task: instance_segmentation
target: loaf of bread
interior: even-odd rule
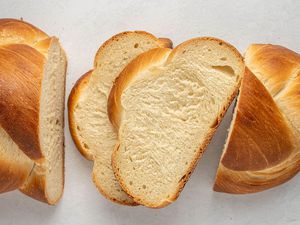
[[[186,183],[223,117],[228,107],[237,93],[244,70],[244,65],[242,57],[234,47],[223,41],[215,38],[196,38],[185,42],[178,46],[173,50],[163,48],[151,50],[139,56],[128,64],[116,80],[110,94],[108,108],[110,119],[118,131],[118,142],[115,148],[112,159],[113,170],[123,189],[132,197],[134,201],[149,207],[157,208],[166,206],[175,200]]]
[[[77,147],[84,157],[94,162],[93,171],[93,181],[100,192],[107,198],[118,203],[128,205],[136,205],[136,203],[123,191],[115,177],[111,165],[111,155],[117,139],[116,133],[107,116],[107,100],[114,80],[130,61],[140,54],[150,49],[161,47],[171,47],[173,43],[168,39],[159,39],[148,33],[141,31],[126,32],[115,35],[104,43],[99,49],[95,57],[94,68],[81,77],[73,88],[69,98],[68,107],[70,132]]]
[[[63,192],[64,178],[64,104],[66,61],[65,54],[60,45],[57,38],[49,36],[37,28],[25,22],[12,19],[0,19],[0,125],[0,192],[10,191],[18,188],[24,193],[38,200],[53,204],[59,200]]]
[[[221,192],[240,194],[258,192],[274,187],[287,181],[299,172],[300,168],[300,55],[290,50],[280,46],[265,44],[256,44],[250,46],[246,52],[245,61],[248,68],[243,80],[228,138],[225,147],[218,170],[215,183],[214,190]]]

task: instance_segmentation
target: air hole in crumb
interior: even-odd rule
[[[225,61],[228,59],[226,57],[222,57],[221,59],[220,57],[220,60]]]
[[[186,50],[185,50],[181,53],[184,54],[186,53]]]
[[[85,143],[83,141],[83,144],[84,148],[89,149],[89,146]]]
[[[222,46],[224,44],[221,42],[219,42],[219,45]]]
[[[128,183],[131,185],[133,185],[133,182],[131,181]]]
[[[81,131],[80,130],[82,129],[78,126],[77,125],[77,130]]]
[[[101,175],[105,175],[104,172],[101,172]]]
[[[208,49],[208,52],[211,52],[211,49]]]
[[[129,160],[132,162],[133,162],[132,158],[133,157],[129,156]]]
[[[235,75],[235,73],[232,67],[230,66],[224,65],[226,66],[212,66],[213,69],[222,73],[228,76],[232,76],[231,77]]]
[[[133,166],[133,170],[136,170],[135,166],[134,168]]]
[[[185,165],[188,165],[188,162],[185,162]]]
[[[146,189],[146,185],[142,185],[142,188],[145,189]]]
[[[56,125],[59,124],[59,120],[57,118],[55,122]]]
[[[135,43],[134,48],[138,48],[139,44],[137,43]]]

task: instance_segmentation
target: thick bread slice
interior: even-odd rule
[[[22,180],[18,186],[22,192],[32,197],[50,204],[56,203],[62,194],[64,181],[64,131],[63,133],[64,121],[63,117],[64,111],[64,97],[66,65],[66,59],[65,54],[56,37],[49,37],[37,28],[22,21],[10,19],[0,20],[0,35],[1,39],[0,52],[1,69],[0,84],[1,88],[0,97],[0,124],[8,136],[2,135],[0,141],[3,148],[12,149],[9,153],[11,161],[7,164],[15,165],[17,159],[21,167],[28,162],[32,164],[29,171],[18,169],[24,174],[26,173],[27,180]]]
[[[109,107],[111,120],[118,130],[119,143],[116,147],[112,159],[112,165],[117,178],[125,191],[137,202],[146,206],[156,208],[166,206],[175,200],[184,186],[217,128],[228,107],[236,94],[244,71],[244,65],[242,57],[235,48],[221,40],[213,38],[196,38],[179,45],[171,53],[167,52],[158,66],[153,57],[154,52],[150,51],[138,57],[127,66],[117,79],[110,95]]]
[[[94,161],[93,174],[93,181],[100,192],[107,198],[117,203],[129,205],[137,205],[121,188],[113,173],[111,166],[111,155],[116,142],[116,133],[107,116],[107,99],[114,80],[127,64],[138,55],[150,49],[161,47],[170,47],[173,43],[167,39],[159,39],[148,33],[139,31],[133,32],[126,32],[115,35],[101,46],[96,55],[94,63],[94,69],[85,74],[75,85],[69,97],[68,107],[70,132],[77,147],[84,157]]]
[[[258,192],[277,186],[287,181],[299,172],[300,168],[300,59],[300,55],[280,46],[270,45],[251,45],[246,52],[246,64],[256,76],[256,78],[249,70],[245,76],[241,88],[238,100],[226,145],[220,163],[218,170],[214,189],[217,191],[238,194]]]

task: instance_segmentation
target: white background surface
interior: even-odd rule
[[[187,1],[179,0],[157,1],[153,0],[125,1],[101,0],[87,1],[68,1],[58,0],[52,1],[0,0],[0,17],[22,18],[42,29],[50,35],[55,35],[59,37],[67,53],[69,62],[67,84],[67,97],[76,79],[92,67],[94,55],[101,43],[116,33],[127,30],[144,30],[159,36],[168,37],[172,39],[175,45],[185,40],[199,36],[215,36],[223,39],[234,45],[243,53],[250,43],[272,43],[281,44],[300,53],[300,1],[296,0],[279,1],[275,0],[223,1]],[[33,200],[17,192],[8,193],[0,195],[0,225],[13,224],[65,224],[69,225],[84,224],[141,225],[156,224],[202,224],[225,225],[229,224],[244,225],[286,225],[300,225],[300,179],[299,175],[286,184],[268,191],[256,194],[239,196],[217,193],[212,191],[215,173],[221,153],[230,119],[228,113],[225,119],[178,200],[167,208],[155,210],[142,207],[127,207],[113,204],[100,195],[91,181],[91,172],[92,164],[83,158],[75,148],[66,123],[66,179],[64,196],[57,206],[53,207]]]

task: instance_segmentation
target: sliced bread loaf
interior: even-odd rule
[[[172,51],[167,49],[156,49],[140,55],[127,66],[118,77],[110,94],[109,103],[109,112],[110,120],[118,130],[118,143],[115,148],[112,159],[112,163],[115,174],[123,189],[137,202],[146,206],[156,208],[166,206],[177,198],[195,167],[197,162],[211,139],[227,109],[237,92],[244,69],[243,59],[236,49],[222,40],[211,38],[195,38],[180,45]]]
[[[22,177],[22,181],[15,185],[15,188],[19,187],[21,191],[30,196],[39,200],[52,204],[56,203],[62,195],[64,180],[64,134],[63,130],[64,124],[64,99],[66,64],[66,58],[57,38],[48,36],[37,28],[25,22],[12,19],[0,19],[0,56],[1,66],[0,73],[0,85],[1,89],[0,96],[0,124],[2,129],[0,142],[2,146],[0,150],[9,155],[9,165],[14,165],[15,174]],[[6,179],[16,179],[8,174]],[[27,168],[22,168],[25,164]]]
[[[137,205],[121,188],[113,173],[111,165],[111,155],[116,142],[116,133],[107,116],[107,100],[114,80],[118,75],[130,61],[140,54],[150,49],[161,47],[171,47],[172,43],[167,39],[159,39],[148,33],[139,31],[133,32],[126,32],[115,35],[102,45],[95,56],[94,69],[88,72],[80,78],[73,88],[69,98],[68,106],[70,131],[74,141],[80,152],[88,159],[94,161],[93,174],[93,181],[100,192],[107,198],[117,203],[129,205]]]
[[[300,55],[280,46],[270,45],[251,45],[247,51],[245,59],[246,65],[250,68],[252,72],[248,70],[244,77],[229,134],[217,173],[214,190],[224,192],[238,194],[250,193],[262,191],[276,186],[289,180],[300,171],[300,61]]]

